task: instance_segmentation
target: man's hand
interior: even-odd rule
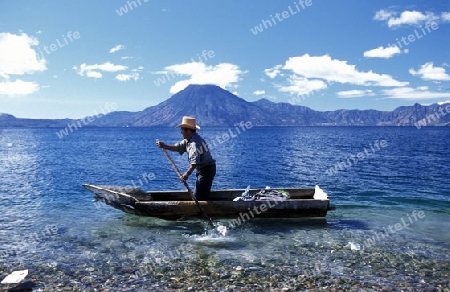
[[[164,149],[166,145],[164,145],[166,144],[158,139],[156,140],[156,144],[159,148],[163,148]]]
[[[183,174],[181,177],[180,175],[180,179],[182,182],[186,182],[187,181],[189,177],[189,173],[187,173]]]

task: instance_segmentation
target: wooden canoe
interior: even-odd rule
[[[254,217],[267,218],[289,218],[312,217],[326,217],[327,211],[336,209],[330,203],[326,193],[324,193],[317,185],[315,189],[301,188],[282,188],[290,194],[290,199],[283,201],[232,201],[246,190],[242,189],[212,190],[208,201],[199,201],[207,214],[213,218],[234,218],[239,217],[248,220]],[[160,218],[168,220],[175,220],[185,218],[203,218],[199,209],[186,191],[144,191],[138,188],[114,186],[106,186],[83,184],[85,188],[97,195],[97,199],[122,211],[133,214]],[[261,189],[250,189],[251,196],[255,194]]]

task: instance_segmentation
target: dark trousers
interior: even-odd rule
[[[216,173],[216,164],[212,164],[207,166],[201,167],[197,169],[196,180],[196,186],[194,194],[195,194],[196,199],[201,201],[206,200],[208,200],[213,181],[214,178]]]

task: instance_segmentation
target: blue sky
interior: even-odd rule
[[[360,109],[392,110],[399,106],[417,103],[428,104],[450,100],[450,2],[446,0],[438,1],[363,1],[359,0],[327,1],[310,0],[274,1],[158,1],[154,0],[114,1],[59,1],[3,0],[0,5],[0,111],[24,118],[81,118],[112,107],[116,110],[137,111],[159,103],[190,84],[216,84],[249,101],[266,98],[275,102],[290,102],[317,110]]]

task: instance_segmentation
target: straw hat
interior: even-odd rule
[[[196,126],[196,119],[192,117],[187,116],[183,116],[181,124],[180,124],[176,127],[184,128],[188,128],[194,130],[200,130],[200,128],[197,124]]]

